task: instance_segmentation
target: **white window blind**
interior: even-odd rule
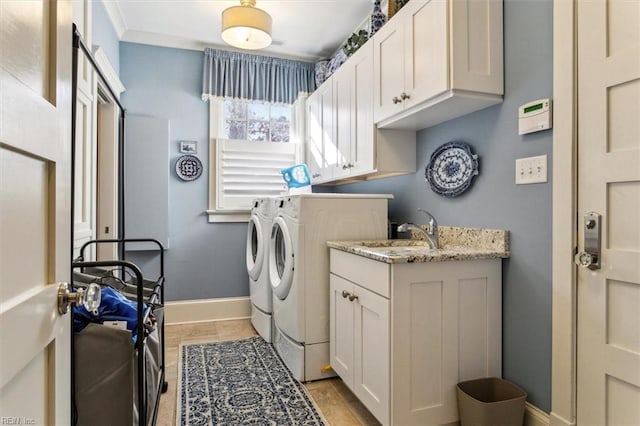
[[[286,188],[280,170],[296,163],[298,156],[298,144],[270,142],[255,142],[235,140],[226,140],[218,139],[216,143],[217,165],[216,169],[217,191],[217,201],[216,210],[233,211],[247,209],[253,199],[259,197],[280,195]]]

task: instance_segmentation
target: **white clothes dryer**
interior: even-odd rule
[[[300,194],[275,199],[277,209],[271,232],[269,254],[269,276],[273,292],[274,344],[277,351],[295,378],[301,381],[317,380],[335,375],[329,367],[329,250],[325,242],[332,240],[387,239],[388,200],[393,195],[365,194]]]
[[[269,281],[268,260],[269,239],[275,211],[274,198],[260,198],[253,201],[250,218],[248,223],[246,253],[246,262],[249,280],[251,307],[251,321],[258,334],[265,340],[270,343],[272,339],[272,293]]]

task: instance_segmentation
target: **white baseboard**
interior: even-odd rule
[[[549,418],[550,416],[550,423],[548,423],[552,426],[575,426],[575,421],[569,421],[553,412],[551,412]]]
[[[526,402],[525,407],[524,426],[550,426],[550,416],[546,413],[528,402]]]
[[[237,297],[235,298],[224,298],[193,300],[170,302],[165,302],[165,320],[167,324],[172,324],[196,322],[250,318],[251,312],[251,302],[249,297]]]

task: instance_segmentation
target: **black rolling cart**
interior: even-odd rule
[[[74,351],[75,387],[73,393],[76,424],[96,426],[103,425],[155,425],[161,393],[166,392],[168,384],[165,380],[164,286],[164,246],[156,239],[105,239],[89,241],[82,246],[79,256],[73,261],[73,284],[76,288],[95,283],[113,288],[135,304],[137,324],[135,343],[131,331],[110,327],[92,322],[74,336]],[[153,280],[145,279],[139,267],[128,260],[85,261],[85,251],[89,245],[108,244],[119,244],[124,252],[126,244],[140,242],[155,243],[160,257],[159,276]]]

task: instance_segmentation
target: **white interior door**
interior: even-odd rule
[[[74,246],[73,257],[78,256],[80,247],[88,241],[96,238],[96,221],[97,185],[96,166],[97,152],[96,148],[97,132],[97,84],[93,68],[84,54],[80,53],[78,59],[78,74],[77,85],[75,163],[74,210]],[[87,45],[91,46],[92,36],[92,0],[73,0],[72,18],[80,35]],[[91,244],[85,251],[84,260],[95,260],[96,246]],[[105,250],[110,247],[103,245],[100,249]]]
[[[94,195],[96,191],[95,186],[95,143],[96,137],[94,123],[94,95],[90,92],[85,92],[82,84],[78,84],[76,114],[75,174],[74,199],[74,258],[79,254],[79,250],[84,243],[95,238],[94,234],[95,214],[95,202]],[[90,246],[85,254],[85,260],[94,260],[95,246]]]
[[[98,116],[97,125],[98,130],[97,157],[97,185],[96,192],[97,204],[96,208],[97,214],[96,222],[97,234],[97,239],[114,239],[119,237],[118,230],[118,149],[119,115],[119,110],[113,102],[104,102],[97,105]],[[96,247],[98,260],[107,260],[118,259],[117,244],[101,244]]]
[[[71,240],[71,170],[70,166],[71,152],[71,1],[0,1],[0,413],[3,423],[21,424],[62,425],[70,424],[70,318],[58,315],[56,302],[57,282],[69,280]]]
[[[581,425],[640,425],[640,28],[640,2],[636,0],[577,1],[578,19],[578,213],[580,250],[583,243],[583,215],[592,210],[602,215],[602,246],[601,267],[598,271],[580,268],[578,277],[577,422]]]

